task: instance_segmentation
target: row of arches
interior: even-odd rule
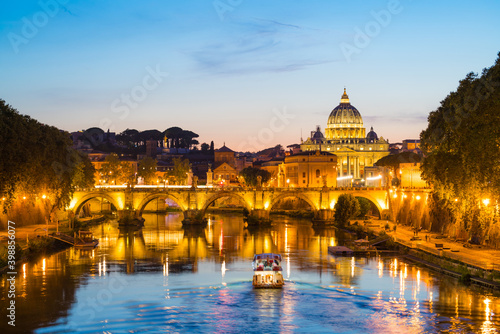
[[[311,201],[312,200],[302,193],[298,192],[286,192],[274,197],[267,205],[265,209],[271,211],[276,208],[279,203],[286,199],[296,199],[308,205],[313,212],[317,211],[319,209],[316,204]],[[151,193],[142,200],[137,209],[139,215],[142,215],[149,203],[159,199],[173,201],[183,212],[188,209],[182,200],[174,194],[161,192],[162,193]],[[249,211],[253,210],[251,206],[242,195],[234,192],[222,191],[215,194],[205,201],[200,210],[203,216],[205,214],[206,210],[219,199],[229,198],[234,199],[240,203],[242,207]],[[121,207],[115,199],[104,191],[103,193],[91,193],[84,196],[80,199],[74,209],[75,214],[79,214],[82,209],[89,201],[97,199],[108,203],[112,210],[116,211],[117,209]],[[380,209],[373,200],[364,196],[359,196],[369,200],[372,204],[372,206],[377,215],[380,217]]]

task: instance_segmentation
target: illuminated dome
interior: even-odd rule
[[[367,134],[366,138],[368,141],[369,142],[373,142],[378,140],[378,136],[374,131],[372,126],[370,130],[371,131]]]
[[[320,126],[317,126],[316,131],[312,131],[311,133],[311,137],[310,137],[313,142],[317,143],[321,143],[325,138],[323,134],[320,129]]]
[[[345,87],[344,92],[341,98],[340,104],[332,110],[328,119],[327,126],[325,133],[328,139],[336,139],[359,138],[365,138],[365,129],[363,126],[363,121],[360,113],[355,107],[351,105]]]

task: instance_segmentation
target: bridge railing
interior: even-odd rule
[[[160,185],[135,185],[131,187],[127,187],[126,185],[99,185],[92,188],[81,188],[76,190],[79,191],[89,192],[96,191],[121,191],[126,189],[143,191],[146,190],[191,190],[193,186],[181,185],[172,185],[168,186]],[[199,190],[209,190],[232,191],[253,191],[257,189],[253,187],[235,186],[226,186],[222,187],[218,186],[204,186],[203,185],[195,187]],[[353,191],[357,192],[374,191],[383,191],[388,190],[384,187],[327,187],[328,190],[333,191]],[[322,191],[324,187],[263,187],[262,190],[281,191],[295,191],[299,190],[316,191]],[[412,188],[411,190],[429,190],[430,189],[418,188],[420,189]],[[409,188],[400,188],[403,190],[410,190]]]

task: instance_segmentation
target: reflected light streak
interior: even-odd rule
[[[487,298],[484,300],[485,306],[485,320],[483,323],[481,327],[481,333],[487,334],[496,332],[495,329],[493,322],[491,321],[492,315],[490,307],[491,300]]]
[[[168,255],[165,262],[165,264],[163,266],[163,276],[169,276],[169,262]]]
[[[26,279],[26,263],[24,263],[22,269],[23,267],[23,278]]]
[[[490,306],[491,300],[487,298],[484,300],[485,308],[485,320],[490,320],[491,313]]]
[[[224,236],[223,227],[221,224],[221,232],[219,238],[219,250],[220,254],[222,254],[223,246],[223,242]]]
[[[383,277],[383,271],[384,265],[382,261],[380,260],[379,259],[378,266],[378,274],[379,278]]]
[[[332,237],[330,239],[330,246],[334,247],[335,245],[336,247],[335,239],[336,238]]]
[[[45,275],[46,265],[46,259],[44,258],[42,262],[42,269],[43,275]]]
[[[226,269],[225,259],[222,263],[221,267],[221,271],[222,277],[223,278],[225,277]]]
[[[287,260],[287,279],[291,278],[290,277],[290,258],[288,255]]]
[[[420,270],[418,270],[417,273],[417,288],[418,292],[420,291],[421,275]]]
[[[288,252],[288,242],[287,233],[288,235],[287,230],[288,230],[285,226],[285,252]]]
[[[354,277],[354,271],[355,263],[355,259],[356,258],[352,257],[351,262],[351,277]]]
[[[402,268],[400,271],[400,300],[405,301],[404,295],[405,287],[405,278],[404,273]]]
[[[104,257],[103,262],[103,267],[102,265],[103,269],[103,276],[106,276],[106,261]]]
[[[102,274],[102,265],[100,261],[98,264],[98,276],[100,277]]]
[[[433,310],[433,293],[431,290],[429,293],[429,312],[431,312],[432,314]]]

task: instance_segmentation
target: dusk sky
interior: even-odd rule
[[[216,149],[224,143],[234,150],[257,150],[278,144],[287,145],[300,142],[301,132],[305,140],[317,124],[324,130],[330,111],[338,105],[345,86],[351,102],[361,113],[367,132],[372,125],[377,133],[392,143],[407,139],[416,139],[427,124],[427,117],[468,72],[481,72],[483,68],[492,66],[500,49],[500,1],[365,1],[265,1],[251,0],[181,1],[43,1],[4,1],[0,15],[0,68],[1,72],[0,97],[19,111],[45,123],[70,131],[76,131],[96,126],[119,133],[127,128],[164,130],[174,125],[199,133],[199,143],[214,141]]]

